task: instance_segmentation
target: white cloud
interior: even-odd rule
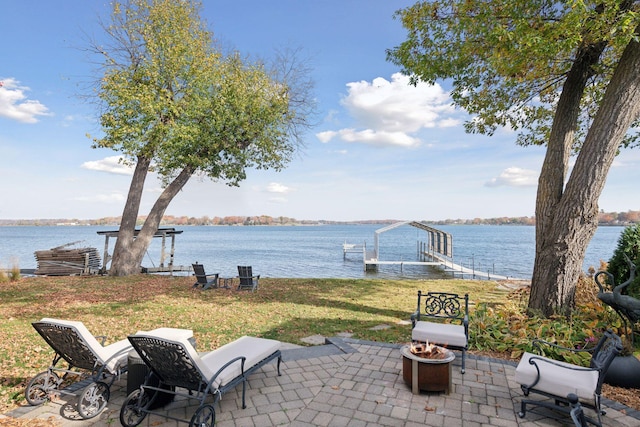
[[[126,199],[125,195],[121,193],[113,193],[109,194],[96,194],[91,196],[83,197],[78,197],[73,200],[94,202],[112,204],[110,203],[115,203],[119,204],[123,203]]]
[[[272,193],[276,193],[285,194],[290,192],[291,188],[279,183],[272,182],[267,186],[266,191]]]
[[[331,131],[324,131],[316,134],[316,136],[322,143],[326,143],[328,142],[335,137],[338,133],[339,132]]]
[[[412,137],[408,134],[403,132],[381,131],[370,129],[359,131],[352,129],[342,129],[336,133],[344,142],[360,142],[380,146],[391,146],[412,147],[420,144],[420,139]]]
[[[25,123],[38,123],[38,116],[48,116],[53,115],[49,112],[47,107],[36,100],[27,100],[25,93],[29,88],[25,86],[20,86],[19,81],[12,78],[8,78],[3,80],[0,85],[0,116]]]
[[[347,83],[348,93],[341,102],[356,123],[358,130],[352,129],[330,130],[321,132],[316,135],[321,142],[326,143],[337,137],[346,142],[359,142],[374,145],[411,147],[420,143],[419,138],[415,134],[421,130],[431,128],[441,128],[458,126],[461,122],[455,117],[456,113],[448,93],[438,84],[429,85],[421,82],[416,86],[409,85],[409,77],[395,72],[390,81],[379,77],[370,82],[364,81]]]
[[[120,162],[121,156],[111,156],[105,158],[101,160],[93,161],[89,161],[82,164],[81,167],[85,169],[105,172],[114,174],[129,175],[133,175],[133,168],[125,165]]]
[[[485,183],[485,186],[492,187],[504,186],[521,187],[537,186],[538,173],[537,171],[524,169],[516,167],[511,167],[506,169],[498,176]]]

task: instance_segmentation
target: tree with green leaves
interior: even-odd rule
[[[389,60],[401,66],[414,82],[444,80],[451,82],[453,102],[474,117],[465,125],[468,132],[492,135],[500,126],[518,130],[517,144],[525,145],[546,145],[546,154],[539,177],[536,204],[536,247],[529,308],[546,315],[567,311],[574,306],[575,289],[587,247],[597,227],[598,201],[614,158],[621,148],[637,145],[637,128],[640,109],[640,58],[638,1],[628,0],[577,1],[519,0],[437,0],[417,3],[396,13],[407,31],[407,40],[387,52]],[[572,154],[576,155],[574,167],[569,174],[569,163]]]
[[[225,54],[215,47],[212,37],[199,15],[201,5],[192,0],[130,0],[126,3],[114,2],[110,23],[102,25],[112,43],[108,46],[92,46],[104,59],[104,73],[98,87],[98,95],[102,109],[100,119],[103,136],[93,139],[95,147],[110,148],[120,153],[124,163],[135,167],[110,267],[110,275],[126,275],[140,272],[142,259],[170,202],[194,175],[204,176],[236,186],[246,177],[246,168],[282,170],[302,144],[302,132],[309,127],[314,108],[311,92],[313,86],[304,61],[298,61],[298,51],[279,53],[271,66],[259,61],[250,61],[236,52]],[[150,172],[157,172],[164,188],[136,236],[136,226],[145,180]]]

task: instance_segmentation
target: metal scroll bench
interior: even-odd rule
[[[280,376],[281,353],[279,341],[275,340],[244,336],[213,351],[199,355],[187,339],[169,339],[145,333],[128,336],[130,342],[151,371],[147,381],[138,389],[129,394],[122,406],[120,413],[121,424],[126,427],[133,427],[141,423],[148,414],[154,414],[179,421],[187,422],[192,426],[205,426],[210,427],[215,424],[215,403],[219,401],[222,394],[242,383],[242,409],[246,408],[245,395],[247,377],[268,362],[277,358],[277,371]],[[165,393],[171,392],[176,395],[199,401],[199,406],[189,421],[168,416],[165,412],[154,412],[150,409],[157,391]],[[151,374],[159,379],[160,383],[157,387],[150,385]],[[205,400],[209,394],[214,396],[213,404],[205,404]],[[185,388],[187,392],[177,391]]]
[[[427,342],[443,346],[449,349],[462,351],[461,366],[461,373],[465,374],[465,362],[469,339],[469,298],[467,293],[463,296],[457,294],[441,292],[423,292],[419,290],[418,294],[416,311],[411,315],[412,329],[412,342]]]

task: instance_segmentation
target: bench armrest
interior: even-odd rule
[[[463,319],[462,324],[464,327],[466,337],[469,338],[469,319],[468,315],[465,315]]]
[[[412,328],[414,328],[416,324],[416,322],[420,320],[420,313],[418,310],[410,315],[410,319],[412,324]]]

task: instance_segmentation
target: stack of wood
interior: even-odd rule
[[[34,255],[37,261],[36,275],[44,275],[59,276],[72,275],[93,274],[100,270],[101,262],[99,254],[96,248],[85,247],[79,248],[69,248],[67,247],[79,243],[73,242],[47,250],[36,251]]]

